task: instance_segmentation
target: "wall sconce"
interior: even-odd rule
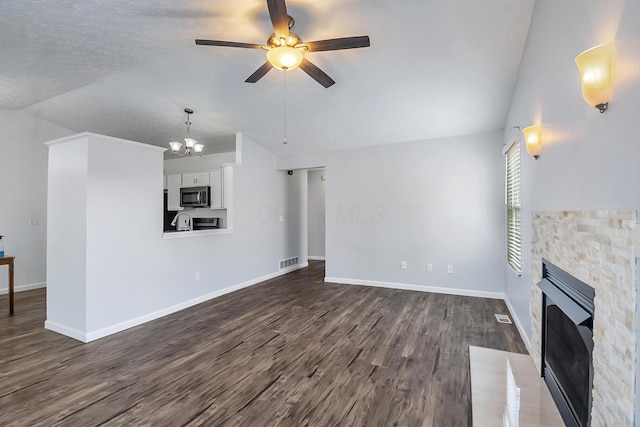
[[[541,151],[541,129],[540,125],[533,125],[523,129],[523,133],[525,138],[525,143],[527,152],[535,159],[538,159]]]
[[[608,107],[608,103],[612,95],[614,80],[614,62],[615,44],[612,42],[606,44],[600,45],[585,51],[576,57],[575,61],[578,67],[580,75],[583,98],[588,104],[597,107],[602,114]]]

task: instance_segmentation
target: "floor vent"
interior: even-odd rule
[[[508,315],[504,314],[495,314],[495,316],[497,320],[499,323],[512,324],[512,322]]]
[[[298,256],[290,258],[283,260],[282,259],[279,263],[279,267],[281,270],[298,264]]]

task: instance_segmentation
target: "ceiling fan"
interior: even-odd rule
[[[304,57],[304,52],[315,52],[370,47],[370,41],[368,36],[348,37],[307,42],[303,42],[300,36],[290,31],[294,24],[294,19],[287,14],[285,0],[267,0],[267,4],[271,21],[275,32],[269,38],[266,45],[225,41],[199,39],[195,40],[196,45],[202,45],[259,49],[266,50],[267,61],[244,81],[250,83],[255,83],[265,75],[274,67],[286,71],[299,67],[316,81],[326,88],[331,86],[336,82],[314,64]]]

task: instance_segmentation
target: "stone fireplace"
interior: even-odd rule
[[[591,419],[591,426],[634,426],[634,406],[636,402],[637,336],[637,284],[636,257],[640,254],[636,210],[598,210],[594,211],[571,211],[533,212],[532,221],[533,230],[532,243],[532,356],[537,367],[541,371],[542,298],[542,292],[536,284],[542,280],[542,258],[547,260],[595,289],[593,324],[593,381]]]

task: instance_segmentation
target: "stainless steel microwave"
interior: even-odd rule
[[[180,188],[180,207],[191,207],[195,208],[200,207],[210,207],[210,186],[204,186],[202,187],[184,187]]]

